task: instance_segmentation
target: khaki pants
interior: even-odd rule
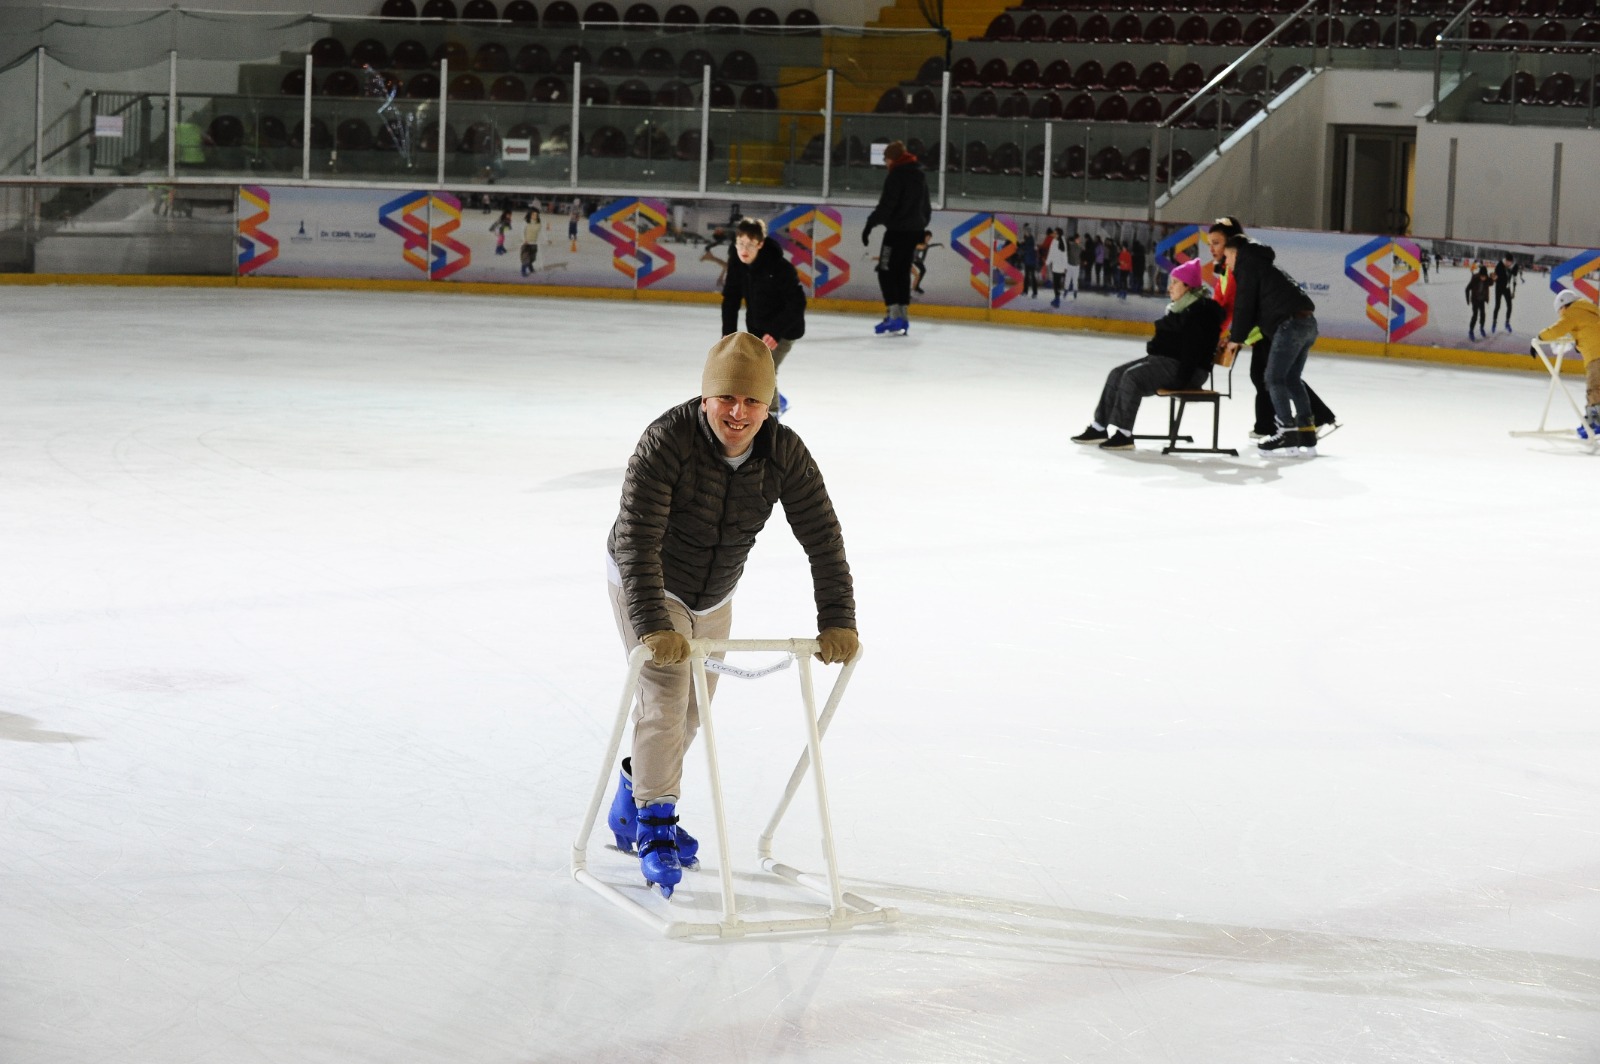
[[[1586,363],[1586,401],[1589,406],[1600,404],[1600,357]]]
[[[641,671],[633,718],[632,768],[635,801],[647,805],[664,797],[681,797],[682,761],[698,730],[699,714],[695,699],[690,666],[687,661],[677,666],[657,667],[647,662]],[[669,598],[666,603],[674,629],[688,639],[726,639],[730,635],[732,610],[731,601],[709,614],[697,616],[682,604]],[[628,619],[621,588],[608,584],[613,610],[626,654],[640,643]],[[708,690],[714,697],[717,675],[707,673]]]

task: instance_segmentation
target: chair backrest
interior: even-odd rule
[[[1054,59],[1046,66],[1041,77],[1041,81],[1047,88],[1056,89],[1066,89],[1072,86],[1073,72],[1070,63],[1064,59]]]

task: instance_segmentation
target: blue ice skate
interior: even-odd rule
[[[633,853],[638,830],[637,821],[637,807],[634,797],[631,773],[631,757],[623,758],[618,787],[613,799],[608,819],[616,844],[617,849],[625,853]],[[691,868],[697,865],[698,841],[680,827],[675,829],[679,862],[682,866]]]
[[[647,884],[659,887],[664,897],[670,897],[675,886],[682,880],[682,868],[676,838],[677,817],[673,803],[656,803],[639,809],[637,815],[637,841],[641,862],[641,870]]]

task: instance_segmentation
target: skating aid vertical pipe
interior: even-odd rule
[[[709,769],[711,795],[719,858],[719,868],[723,901],[724,925],[731,927],[736,921],[736,904],[720,773],[711,708],[711,700],[705,666],[705,653],[699,650],[691,658],[693,681]]]
[[[807,729],[807,745],[812,763],[812,772],[817,798],[824,859],[828,872],[833,915],[844,910],[826,784],[820,749],[821,738],[816,711],[809,656],[799,658],[799,672]]]
[[[644,662],[652,655],[649,648],[641,644],[633,649],[628,658],[629,669],[599,776],[578,835],[573,845],[572,868],[575,877],[585,869],[588,842],[615,765],[622,737]]]
[[[761,861],[772,859],[772,844],[776,830],[798,790],[810,764],[810,750],[802,751],[778,804],[758,842],[758,856]],[[827,731],[854,670],[864,655],[864,648],[858,647],[856,654],[844,667],[834,685],[818,723],[819,737],[826,735]],[[810,651],[796,651],[802,655]]]

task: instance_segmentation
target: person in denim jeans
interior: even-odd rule
[[[1270,248],[1239,234],[1226,239],[1225,256],[1234,291],[1234,312],[1228,335],[1228,346],[1235,354],[1255,328],[1272,337],[1265,377],[1276,420],[1276,432],[1257,442],[1262,452],[1315,455],[1317,438],[1314,415],[1302,375],[1310,350],[1318,335],[1314,303],[1291,276],[1276,265]]]

